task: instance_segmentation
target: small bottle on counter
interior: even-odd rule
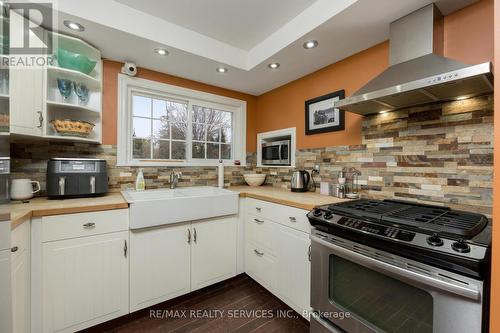
[[[138,175],[137,175],[135,187],[136,191],[144,191],[145,189],[145,181],[142,168],[141,167],[138,171]]]

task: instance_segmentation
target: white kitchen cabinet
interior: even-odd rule
[[[135,311],[190,292],[190,269],[191,235],[190,224],[182,224],[167,227],[147,229],[130,232],[130,311]]]
[[[44,121],[43,112],[44,114],[43,95],[44,90],[43,83],[43,69],[39,68],[28,69],[18,68],[11,68],[9,74],[10,96],[10,103],[9,107],[10,113],[10,132],[14,134],[18,134],[38,137],[42,136],[42,129],[44,125]]]
[[[236,258],[237,216],[227,216],[189,223],[168,225],[152,228],[131,231],[130,284],[130,310],[135,311],[173,298],[235,276],[237,267]]]
[[[278,259],[277,266],[277,280],[281,282],[277,284],[277,292],[285,299],[287,304],[296,311],[301,314],[305,311],[309,311],[310,307],[310,248],[311,242],[308,234],[296,230],[279,224],[276,228],[277,257]]]
[[[266,288],[300,314],[306,317],[310,307],[310,263],[309,259],[310,243],[310,225],[306,217],[307,211],[295,208],[254,199],[247,199],[245,210],[245,272],[251,277]]]
[[[25,333],[29,332],[30,306],[30,247],[29,245],[30,223],[31,222],[27,221],[12,231],[11,268],[12,308],[12,332],[17,333]]]
[[[43,243],[43,332],[72,332],[127,314],[128,310],[128,231]]]
[[[236,248],[237,226],[237,218],[232,216],[200,221],[192,223],[193,237],[191,257],[191,290],[196,290],[215,283],[219,282],[236,275]]]
[[[11,249],[5,249],[0,251],[0,332],[11,332],[12,329],[11,293]]]

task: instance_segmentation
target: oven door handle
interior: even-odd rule
[[[440,280],[392,265],[341,247],[326,241],[316,236],[311,235],[311,240],[332,250],[337,255],[345,259],[349,260],[376,271],[387,275],[391,277],[411,283],[411,282],[439,289],[477,301],[480,299],[481,294],[478,290]]]

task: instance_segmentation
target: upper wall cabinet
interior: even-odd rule
[[[12,134],[52,139],[101,143],[102,133],[102,64],[100,51],[83,40],[53,32],[45,31],[46,41],[52,40],[52,61],[47,61],[45,66],[26,68],[10,68],[10,130]]]

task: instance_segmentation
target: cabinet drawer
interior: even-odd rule
[[[30,222],[26,221],[13,230],[11,234],[11,247],[13,250],[16,246],[17,250],[14,252],[12,252],[12,257],[14,261],[18,256],[19,256],[25,251],[29,250],[29,241],[30,239],[29,234],[29,230]]]
[[[247,202],[247,213],[255,215],[255,216],[265,218],[270,220],[304,232],[310,233],[311,227],[306,215],[308,211],[292,207],[268,202],[249,198]]]
[[[119,210],[113,210],[94,212],[68,214],[44,217],[42,219],[42,242],[81,237],[128,230],[129,226],[127,209],[121,209]]]
[[[245,218],[245,240],[246,244],[254,243],[258,245],[268,251],[274,254],[275,250],[273,244],[273,239],[274,235],[275,223],[263,217],[259,217],[254,215],[247,214]]]
[[[308,212],[304,210],[292,207],[286,206],[281,206],[277,205],[281,208],[281,212],[278,223],[295,229],[310,234],[311,230],[311,226],[309,221],[306,215]]]
[[[269,290],[274,291],[276,287],[276,279],[277,263],[275,258],[259,246],[252,243],[247,243],[245,253],[245,272],[255,280]]]

